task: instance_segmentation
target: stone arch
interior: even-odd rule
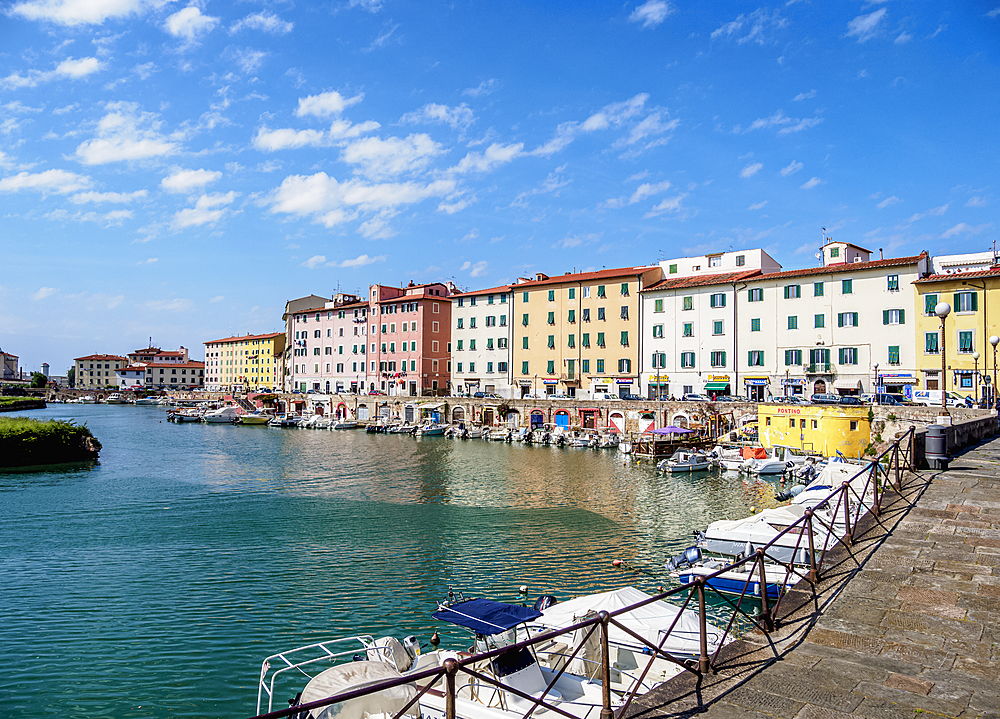
[[[688,416],[682,413],[679,413],[674,415],[671,419],[671,425],[683,428],[688,428],[689,420]]]
[[[813,392],[816,394],[822,394],[827,392],[827,383],[823,379],[819,379],[814,382]]]
[[[452,411],[452,422],[460,422],[465,420],[465,411],[464,407],[460,406],[455,406]]]

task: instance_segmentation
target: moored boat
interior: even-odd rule
[[[236,421],[237,415],[237,409],[234,405],[210,410],[205,412],[201,419],[204,423],[232,423]]]
[[[703,471],[709,470],[712,466],[712,461],[705,453],[689,450],[679,449],[669,458],[660,461],[657,465],[657,470],[673,473]]]

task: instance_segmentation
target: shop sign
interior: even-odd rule
[[[533,381],[529,380],[519,380],[519,386],[522,387],[531,387]]]
[[[546,385],[554,385],[558,384],[558,380],[556,379],[543,379],[543,384]]]
[[[616,379],[616,383],[620,385],[627,384],[633,384],[633,380],[634,379],[630,378],[625,379],[619,378],[620,379]]]
[[[746,377],[744,380],[745,384],[748,385],[759,386],[768,384],[768,378],[764,377]]]
[[[913,378],[914,375],[911,373],[890,373],[880,372],[879,377],[883,379],[894,378]]]
[[[709,375],[707,381],[710,382],[729,382],[730,380],[729,375]]]
[[[669,381],[669,376],[665,374],[655,375],[657,374],[648,374],[648,382],[654,383],[658,382],[665,383]]]
[[[805,385],[807,381],[803,378],[790,378],[788,379],[782,379],[781,384],[784,385]]]

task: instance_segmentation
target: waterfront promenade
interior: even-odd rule
[[[960,453],[945,472],[924,471],[907,477],[901,495],[895,495],[879,521],[869,521],[867,530],[851,549],[835,549],[825,566],[823,582],[813,592],[808,584],[789,593],[780,609],[778,629],[769,635],[752,633],[730,647],[717,672],[699,680],[688,672],[638,699],[626,714],[631,718],[706,716],[711,719],[780,717],[784,719],[901,719],[924,715],[954,717],[1000,717],[1000,437]]]

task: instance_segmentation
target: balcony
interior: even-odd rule
[[[804,365],[804,370],[805,374],[834,374],[834,368],[832,363],[824,362],[818,362],[816,363],[811,363]]]

